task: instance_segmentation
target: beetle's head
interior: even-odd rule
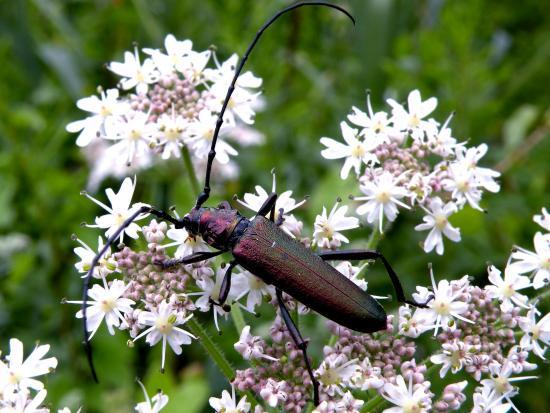
[[[182,223],[184,228],[189,232],[194,235],[199,235],[200,220],[202,213],[206,208],[194,208],[182,218]]]
[[[216,208],[202,207],[198,208],[194,208],[186,215],[182,218],[182,224],[188,232],[195,236],[200,236],[210,245],[216,248],[223,249],[227,247],[227,241],[241,217],[236,209],[231,208],[227,202],[223,202]]]

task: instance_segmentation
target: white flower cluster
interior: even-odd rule
[[[544,360],[546,350],[550,343],[550,314],[543,314],[536,308],[537,298],[529,300],[524,290],[542,288],[537,283],[547,283],[550,245],[548,213],[544,210],[533,219],[547,231],[535,233],[535,252],[517,248],[512,254],[503,275],[494,265],[488,268],[489,285],[482,288],[471,285],[468,275],[456,280],[436,281],[431,268],[432,288],[419,287],[413,296],[417,302],[428,302],[428,308],[411,308],[408,304],[399,308],[396,329],[390,321],[387,331],[373,334],[357,334],[345,329],[332,332],[340,337],[337,346],[324,348],[325,357],[314,372],[320,384],[321,402],[314,412],[359,412],[364,401],[356,397],[363,391],[374,392],[394,406],[383,411],[389,413],[430,412],[446,412],[459,409],[468,398],[465,389],[470,386],[470,399],[473,403],[472,413],[491,412],[506,412],[515,407],[511,399],[519,393],[516,382],[538,378],[524,373],[537,368],[531,354]],[[260,337],[252,335],[248,325],[242,330],[240,339],[233,347],[255,367],[239,371],[234,385],[241,391],[249,389],[259,393],[269,406],[301,411],[294,403],[303,396],[292,381],[292,377],[302,377],[304,371],[295,365],[284,364],[283,359],[295,360],[296,352],[288,343],[281,345],[283,339],[275,322],[271,330],[272,344]],[[431,332],[438,343],[439,350],[426,361],[418,365],[414,358],[417,339],[420,335]],[[430,365],[437,368],[442,379],[451,377],[439,399],[435,397],[426,373]],[[342,262],[336,268],[365,289],[366,283],[355,276],[362,268],[353,266],[348,262]],[[451,382],[454,374],[469,375],[471,380]],[[288,193],[286,203],[294,206],[294,201]],[[290,370],[286,376],[277,374],[283,368]],[[256,188],[260,198],[265,190]],[[303,390],[311,391],[307,384]]]
[[[44,413],[50,412],[48,408],[42,406],[47,394],[44,384],[35,378],[49,373],[57,367],[57,359],[54,357],[44,358],[50,347],[49,345],[38,345],[29,356],[25,360],[23,349],[23,343],[15,338],[11,338],[9,343],[10,347],[10,353],[4,356],[0,361],[0,411],[5,412]]]
[[[105,176],[112,175],[119,177],[127,174],[131,165],[133,170],[150,166],[159,155],[162,159],[179,158],[183,147],[189,147],[197,161],[204,160],[210,148],[217,117],[235,71],[238,57],[235,53],[224,62],[219,63],[213,50],[199,52],[194,51],[190,40],[179,41],[172,34],[165,38],[165,50],[155,49],[142,49],[147,56],[142,63],[138,50],[124,53],[124,62],[112,62],[106,67],[121,78],[117,89],[99,90],[99,96],[95,95],[78,100],[77,106],[90,115],[84,119],[67,124],[67,131],[79,134],[76,142],[79,147],[90,147],[89,156],[95,161],[89,186],[95,187]],[[258,89],[263,81],[248,71],[239,77],[225,115],[221,135],[230,136],[240,144],[258,143],[262,139],[261,135],[250,128],[253,123],[256,109],[260,106]],[[227,164],[230,156],[237,155],[237,150],[221,138],[217,144],[217,160],[222,164]],[[212,59],[215,67],[207,67]]]
[[[391,114],[384,111],[374,112],[368,95],[366,113],[355,107],[347,120],[359,128],[354,128],[344,121],[340,124],[344,143],[324,136],[320,141],[326,148],[320,153],[327,159],[345,159],[341,172],[341,178],[346,179],[353,168],[359,183],[359,188],[363,195],[354,198],[358,201],[367,201],[357,208],[357,214],[366,216],[368,222],[377,226],[383,233],[383,220],[395,221],[400,208],[409,209],[420,206],[424,211],[423,223],[414,228],[419,231],[430,230],[422,248],[427,252],[434,250],[440,255],[444,253],[443,235],[456,243],[460,240],[460,231],[449,223],[449,217],[468,204],[475,209],[482,210],[480,203],[483,191],[498,192],[500,188],[495,180],[500,174],[496,171],[477,165],[488,149],[484,143],[476,147],[467,147],[465,142],[457,142],[449,126],[452,114],[442,125],[434,119],[428,117],[438,105],[435,97],[422,101],[419,90],[414,90],[409,95],[406,107],[390,98],[387,102],[391,107]]]

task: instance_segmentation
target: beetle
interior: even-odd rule
[[[369,333],[387,328],[387,316],[383,308],[376,300],[326,262],[337,260],[381,260],[392,282],[398,301],[421,307],[427,304],[406,299],[399,278],[385,257],[376,250],[323,251],[315,253],[296,240],[292,238],[279,228],[283,221],[283,209],[279,210],[279,217],[275,220],[277,193],[271,193],[252,219],[246,218],[225,201],[214,207],[203,207],[210,194],[210,178],[212,165],[216,155],[215,147],[225,112],[239,76],[252,50],[265,30],[283,14],[303,6],[322,6],[335,9],[344,14],[355,24],[353,16],[344,9],[334,4],[313,1],[298,3],[284,8],[267,20],[253,38],[237,68],[218,116],[207,161],[204,187],[191,211],[181,218],[176,218],[168,213],[149,206],[143,206],[126,220],[107,240],[103,247],[94,258],[84,281],[82,305],[84,338],[88,360],[93,377],[97,382],[97,377],[93,363],[92,351],[86,324],[87,293],[94,268],[110,246],[116,241],[122,232],[141,214],[148,213],[173,224],[178,229],[184,228],[195,236],[200,236],[217,251],[200,251],[185,257],[154,263],[164,268],[203,261],[225,253],[231,253],[233,257],[226,269],[217,301],[210,300],[214,304],[228,309],[225,303],[231,287],[232,270],[239,265],[275,287],[280,314],[296,347],[302,351],[305,364],[313,385],[313,398],[315,405],[319,405],[319,384],[315,378],[307,353],[307,343],[294,323],[283,300],[283,291],[308,307],[341,325],[360,332]]]

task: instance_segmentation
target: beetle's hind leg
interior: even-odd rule
[[[308,343],[302,338],[301,334],[292,319],[284,303],[281,290],[276,287],[276,292],[277,300],[279,305],[280,313],[290,334],[292,339],[297,347],[302,351],[307,370],[313,384],[314,398],[314,405],[319,406],[319,384],[314,375],[311,366],[307,353],[307,347]]]
[[[422,303],[417,302],[414,300],[407,300],[405,297],[403,288],[397,275],[385,257],[378,250],[345,250],[343,251],[327,251],[319,252],[317,255],[326,261],[335,260],[374,260],[378,259],[381,260],[392,282],[398,301],[422,308],[426,308],[428,303],[433,299],[432,295],[426,302]]]

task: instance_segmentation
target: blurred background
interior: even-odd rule
[[[420,220],[419,213],[403,213],[379,246],[402,277],[407,292],[417,284],[429,284],[427,264],[432,261],[437,277],[456,278],[468,273],[481,285],[485,284],[487,261],[503,268],[514,243],[533,250],[532,237],[538,229],[531,216],[550,204],[550,70],[550,3],[538,1],[351,0],[338,2],[357,18],[356,28],[332,10],[305,8],[286,16],[265,35],[246,67],[264,79],[265,110],[258,114],[255,127],[267,136],[264,146],[241,148],[237,159],[240,177],[214,189],[215,201],[253,190],[253,185],[271,186],[271,168],[276,167],[279,190],[292,189],[296,198],[312,197],[297,215],[310,225],[323,206],[331,207],[336,197],[358,192],[353,177],[342,183],[339,178],[340,162],[330,162],[320,157],[322,135],[340,139],[339,125],[354,105],[365,109],[366,88],[371,90],[374,110],[388,109],[383,102],[390,96],[404,101],[409,91],[418,88],[424,98],[435,95],[440,101],[434,117],[440,121],[456,110],[451,126],[455,137],[474,146],[486,141],[490,148],[481,165],[501,170],[501,193],[484,195],[485,215],[466,207],[452,222],[462,230],[462,243],[446,243],[444,257],[424,253],[418,245],[425,235],[412,229]],[[158,374],[159,352],[140,345],[128,350],[124,333],[111,337],[103,330],[94,338],[101,383],[94,385],[85,362],[80,324],[74,317],[76,307],[59,304],[63,298],[80,298],[81,281],[75,269],[73,232],[93,246],[98,233],[80,227],[81,221],[91,222],[99,212],[97,206],[78,194],[85,188],[90,167],[64,125],[85,115],[74,106],[77,99],[94,94],[97,86],[114,87],[118,79],[103,67],[106,62],[122,60],[122,54],[136,42],[141,47],[161,48],[166,34],[193,41],[195,51],[215,45],[221,60],[236,52],[241,56],[260,24],[288,1],[91,0],[1,1],[0,26],[0,284],[0,348],[6,353],[10,336],[22,339],[29,351],[34,342],[49,343],[60,367],[45,381],[52,407],[83,405],[88,412],[128,412],[143,396],[134,380],[136,376],[145,381],[150,393],[161,387],[172,399],[166,411],[205,412],[208,398],[229,387],[197,343],[185,348],[181,358],[169,357],[171,367],[165,375]],[[181,214],[190,208],[194,198],[181,163],[173,163],[139,173],[136,199],[161,207],[175,204]],[[548,366],[538,369],[539,381],[522,384],[517,404],[523,412],[535,412],[549,402]],[[227,333],[218,339],[235,365],[241,363],[232,346],[238,335],[228,322]],[[390,292],[389,280],[377,268],[369,273],[369,291]],[[105,187],[119,188],[119,180],[105,180],[96,195],[103,200]],[[266,307],[258,324],[269,325],[275,312]],[[305,330],[315,341],[317,330]],[[548,312],[549,299],[541,307]]]

